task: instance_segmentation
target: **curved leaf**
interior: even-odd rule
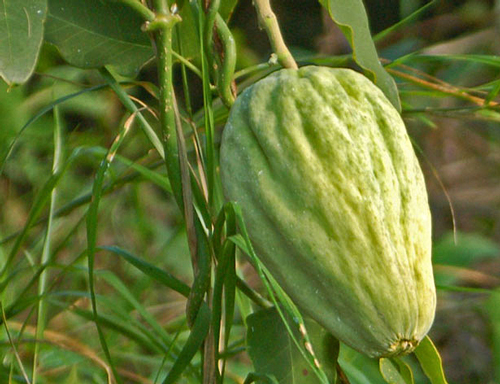
[[[340,28],[346,37],[352,47],[354,60],[363,68],[374,83],[381,89],[398,111],[401,111],[401,106],[397,89],[394,79],[385,71],[379,60],[378,55],[369,30],[368,19],[362,0],[320,0],[321,4],[327,9],[332,19]]]
[[[382,375],[387,383],[392,384],[407,384],[407,383],[402,376],[396,366],[392,363],[390,359],[386,358],[381,358],[379,361],[379,368]]]
[[[447,384],[447,381],[445,377],[441,358],[436,348],[430,338],[427,335],[420,343],[418,347],[415,349],[414,353],[419,361],[422,368],[425,374],[430,380],[432,384]]]
[[[7,83],[23,83],[30,77],[34,70],[43,38],[43,23],[46,15],[47,5],[47,0],[1,0],[0,6],[0,76],[4,78]]]

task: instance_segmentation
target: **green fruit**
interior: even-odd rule
[[[436,300],[431,261],[431,219],[423,176],[401,117],[379,89],[363,76],[351,70],[309,66],[298,70],[284,69],[274,73],[245,90],[236,100],[223,133],[221,148],[221,175],[226,199],[239,203],[253,244],[259,257],[298,306],[306,313],[346,344],[371,357],[391,356],[411,352],[430,329],[434,317]]]

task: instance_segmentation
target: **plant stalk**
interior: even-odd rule
[[[270,0],[254,0],[254,5],[258,15],[260,27],[266,30],[273,52],[277,55],[279,63],[285,68],[298,69],[298,66],[289,50],[288,49],[283,39],[276,16],[271,8]]]

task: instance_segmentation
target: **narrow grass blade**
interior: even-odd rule
[[[181,351],[168,374],[162,384],[174,384],[189,365],[192,359],[201,346],[207,335],[210,327],[211,315],[210,310],[206,304],[201,306],[192,328],[189,336]]]
[[[3,307],[1,301],[0,302],[0,308],[2,321],[10,344],[13,350],[20,369],[22,373],[24,379],[26,383],[30,384],[31,382],[28,377],[21,359],[13,340],[10,333],[9,329],[7,325],[7,321]]]
[[[105,67],[99,70],[102,77],[103,77],[110,87],[116,94],[122,103],[129,112],[136,115],[138,121],[147,137],[163,159],[165,156],[164,149],[161,141],[153,129],[141,113],[135,104],[109,71]]]
[[[35,336],[35,341],[42,338],[47,320],[46,304],[43,297],[46,291],[48,283],[48,278],[47,271],[45,268],[40,275],[38,285],[38,293],[42,298],[39,302],[37,314],[37,324]],[[39,265],[44,266],[51,262],[51,248],[52,224],[54,216],[57,193],[56,187],[51,192],[49,207],[49,211],[45,236],[41,260]],[[63,159],[63,143],[61,119],[57,105],[54,109],[54,148],[53,171],[54,175],[61,168]],[[37,377],[37,366],[39,347],[37,342],[35,346],[32,377],[33,383],[36,383]]]
[[[120,295],[126,302],[132,306],[151,328],[154,332],[156,337],[162,340],[167,345],[171,345],[173,341],[164,329],[157,321],[135,297],[133,294],[117,276],[111,272],[107,271],[99,273],[102,278],[109,283]]]
[[[387,36],[404,26],[417,19],[418,18],[437,4],[437,0],[433,0],[411,13],[411,14],[390,27],[379,33],[373,37],[374,42],[377,42],[383,39]]]
[[[92,190],[92,200],[87,213],[87,247],[88,269],[89,289],[91,298],[92,308],[94,315],[94,322],[98,331],[99,339],[109,365],[113,371],[114,378],[120,383],[122,381],[117,374],[116,368],[112,360],[108,346],[97,316],[98,313],[94,282],[94,261],[96,249],[97,237],[98,220],[97,220],[99,204],[101,199],[105,175],[116,153],[123,142],[131,126],[131,120],[127,120],[122,129],[115,139],[106,156],[102,161],[95,177]]]
[[[241,209],[236,203],[229,203],[226,205],[234,216],[239,228],[240,234],[229,237],[236,245],[252,259],[254,265],[284,324],[291,338],[304,358],[308,363],[311,369],[322,383],[328,384],[328,379],[324,371],[316,365],[315,355],[306,350],[297,339],[281,308],[282,305],[294,321],[305,341],[311,343],[305,330],[306,328],[302,316],[297,308],[275,280],[272,275],[261,262],[253,249],[244,221]]]
[[[124,250],[115,246],[103,246],[99,248],[113,253],[121,257],[126,261],[134,266],[148,276],[160,283],[186,297],[188,297],[190,290],[189,286],[167,272]]]
[[[116,153],[115,158],[118,162],[120,162],[129,167],[135,171],[146,180],[150,181],[170,194],[172,191],[170,184],[167,177],[151,170],[149,168],[139,164],[136,162]],[[102,147],[93,147],[88,150],[91,152],[101,156],[101,157],[105,156],[108,150]]]
[[[116,316],[98,314],[99,321],[101,325],[119,334],[136,343],[142,348],[153,353],[164,353],[169,349],[151,334],[146,334],[143,332],[139,332],[137,328],[125,322],[120,318]],[[91,321],[95,320],[92,311],[82,309],[54,298],[48,298],[51,304],[72,312],[76,315],[82,318]],[[65,294],[74,296],[76,292],[61,292],[57,295],[52,295],[55,297],[60,296]],[[81,292],[87,295],[82,297],[89,297],[88,292]]]
[[[99,85],[68,95],[67,95],[56,100],[47,106],[43,108],[23,125],[11,143],[4,157],[0,163],[0,174],[2,176],[5,165],[11,154],[15,145],[24,131],[32,124],[48,112],[52,110],[55,106],[80,95],[85,93],[102,89],[107,87],[107,85]]]

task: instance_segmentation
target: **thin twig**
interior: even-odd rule
[[[286,68],[298,69],[298,66],[284,42],[276,16],[271,8],[269,0],[254,0],[254,5],[257,11],[260,25],[265,30],[267,34],[274,53],[276,54],[280,63]]]
[[[477,105],[481,106],[485,106],[485,99],[471,95],[463,90],[455,86],[439,81],[439,83],[433,83],[431,82],[392,68],[385,68],[390,73],[396,76],[407,80],[413,83],[421,86],[428,89],[432,89],[440,92],[452,95],[459,98],[467,100]],[[487,105],[492,106],[498,105],[497,102],[492,101]]]

